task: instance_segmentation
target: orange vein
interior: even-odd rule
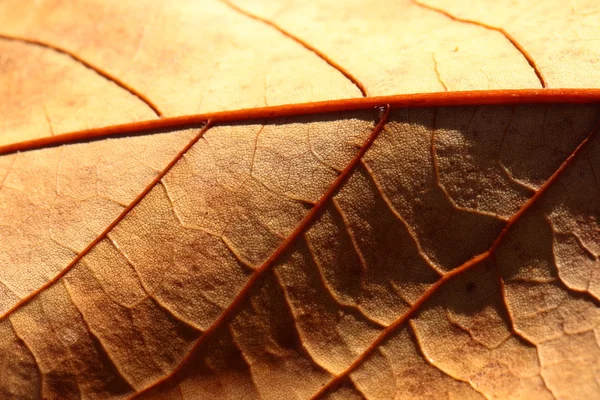
[[[311,399],[314,400],[321,397],[337,386],[356,369],[381,345],[397,330],[414,315],[419,311],[422,305],[426,302],[447,282],[456,276],[472,268],[481,262],[491,257],[498,248],[510,230],[520,219],[523,214],[528,211],[558,178],[590,141],[594,135],[600,130],[600,122],[598,122],[588,135],[577,147],[563,162],[559,167],[536,192],[508,221],[506,225],[487,251],[475,256],[460,266],[448,272],[431,286],[410,308],[410,309],[398,318],[381,332],[377,338],[356,358],[352,364],[322,387]]]
[[[385,111],[381,116],[378,123],[357,153],[345,168],[331,184],[314,206],[307,213],[294,230],[256,270],[250,277],[247,282],[230,304],[205,332],[201,335],[181,362],[174,368],[172,372],[139,392],[130,397],[135,397],[174,377],[179,370],[187,363],[193,353],[212,335],[232,317],[248,296],[250,291],[258,280],[270,270],[274,264],[297,240],[310,226],[339,189],[349,177],[385,126],[391,108],[387,106]]]
[[[445,10],[423,3],[418,0],[412,0],[415,5],[440,13],[449,18],[455,21],[479,26],[487,29],[496,31],[503,35],[523,56],[534,71],[543,88],[547,88],[547,83],[540,70],[533,58],[525,49],[522,45],[520,45],[516,39],[502,28],[494,26],[478,21],[461,18],[454,15]]]
[[[0,38],[2,39],[21,42],[36,45],[50,49],[69,57],[95,72],[135,96],[149,107],[160,119],[163,115],[157,106],[145,95],[115,76],[85,60],[73,52],[55,45],[35,39],[13,36],[15,35],[0,34]]]
[[[434,66],[434,71],[436,75],[436,77],[438,81],[442,86],[443,87],[445,92],[449,91],[448,90],[447,86],[441,78],[440,71],[439,73],[438,63],[435,56],[435,53],[432,52],[432,59]]]
[[[97,140],[112,136],[131,135],[158,130],[176,129],[204,123],[209,119],[216,123],[223,123],[246,120],[263,119],[298,116],[311,114],[371,109],[383,105],[389,104],[391,108],[405,107],[410,108],[425,107],[506,104],[557,103],[600,103],[600,89],[520,89],[518,90],[469,91],[409,94],[360,98],[354,98],[243,109],[150,120],[79,131],[0,146],[0,155],[83,141]]]
[[[28,295],[19,301],[14,305],[10,309],[0,316],[0,321],[4,320],[18,309],[29,302],[41,292],[53,285],[57,282],[65,275],[86,255],[101,241],[105,238],[112,229],[138,204],[183,156],[203,135],[214,123],[209,120],[193,139],[191,139],[174,157],[167,165],[121,213],[117,216],[115,220],[108,225],[100,235],[99,235],[63,269],[55,276],[50,280]]]
[[[270,26],[289,38],[293,40],[308,50],[312,52],[332,67],[336,69],[356,86],[364,97],[368,96],[367,91],[363,84],[347,70],[331,59],[325,54],[307,42],[280,27],[274,23],[264,18],[249,12],[241,8],[227,0],[220,0],[232,9],[248,17]]]

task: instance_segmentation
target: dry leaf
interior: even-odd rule
[[[57,1],[35,4],[6,0],[0,4],[0,234],[0,398],[37,399],[371,398],[594,398],[600,394],[600,162],[598,65],[600,12],[595,2],[437,2],[202,2]]]

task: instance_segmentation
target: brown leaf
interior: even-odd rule
[[[0,397],[33,399],[110,398],[170,399],[238,398],[592,398],[600,394],[600,201],[599,90],[555,90],[551,88],[596,88],[599,14],[595,3],[487,4],[330,2],[179,2],[175,3],[87,2],[26,4],[10,0],[0,3],[0,98],[5,99],[0,132],[0,310]]]

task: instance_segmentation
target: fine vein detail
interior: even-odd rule
[[[331,184],[315,205],[307,213],[296,228],[262,264],[258,266],[247,282],[230,304],[205,332],[199,337],[183,360],[175,367],[171,373],[139,392],[130,397],[133,398],[176,376],[177,372],[186,364],[193,353],[205,343],[208,338],[214,335],[216,331],[233,317],[259,279],[271,270],[276,261],[297,241],[312,224],[321,212],[327,206],[339,189],[345,182],[360,163],[362,158],[377,138],[387,122],[390,109],[388,105],[370,135],[350,162]]]
[[[63,269],[55,276],[43,285],[19,301],[8,310],[4,314],[0,315],[0,321],[4,320],[21,307],[28,303],[40,293],[53,285],[61,279],[86,255],[101,241],[106,238],[109,232],[134,208],[142,201],[145,197],[161,180],[168,172],[184,155],[191,147],[201,139],[205,132],[213,126],[213,122],[209,120],[193,139],[188,142],[163,169],[156,176],[132,202],[105,228],[103,232],[99,235]]]
[[[75,53],[56,45],[41,41],[40,40],[27,38],[4,34],[0,34],[0,39],[21,42],[35,45],[50,49],[67,56],[95,72],[128,92],[146,104],[160,119],[164,116],[158,107],[148,97],[120,79],[99,67],[96,66],[82,58]]]
[[[461,18],[454,15],[445,10],[423,3],[419,0],[412,0],[416,5],[442,14],[455,21],[478,26],[498,32],[504,36],[523,56],[531,67],[536,75],[543,89],[547,87],[547,83],[541,71],[535,62],[533,58],[515,38],[502,28],[486,24],[482,22],[478,21]]]
[[[232,9],[250,18],[261,22],[272,27],[287,37],[293,40],[308,50],[312,52],[332,67],[336,69],[356,86],[364,97],[368,96],[365,86],[355,77],[348,71],[340,65],[331,59],[325,54],[307,42],[294,35],[272,22],[264,18],[249,12],[239,7],[228,0],[220,0]]]
[[[395,332],[420,311],[423,305],[449,281],[474,267],[480,263],[491,258],[511,229],[521,218],[538,200],[559,177],[563,172],[583,150],[593,137],[600,129],[600,122],[598,122],[588,135],[564,161],[559,167],[524,205],[508,220],[506,225],[487,251],[475,256],[458,267],[448,272],[437,281],[413,304],[409,310],[399,317],[379,334],[379,335],[346,369],[332,379],[312,396],[311,400],[315,400],[321,398],[339,385],[354,371],[381,345]]]
[[[372,109],[387,104],[392,108],[442,107],[446,106],[528,104],[537,103],[600,103],[600,89],[522,89],[520,90],[487,90],[410,94],[344,99],[234,110],[150,120],[78,131],[0,146],[0,155],[22,151],[26,151],[76,142],[98,140],[113,136],[145,134],[160,129],[176,129],[205,123],[209,119],[216,123],[222,123],[247,120],[298,116],[311,114]]]
[[[448,92],[448,90],[447,86],[442,79],[441,76],[440,71],[439,73],[438,63],[435,56],[435,53],[432,52],[432,59],[434,66],[434,70],[436,77],[436,78],[440,84],[444,89],[445,92]]]

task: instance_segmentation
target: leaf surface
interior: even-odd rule
[[[159,399],[242,398],[592,398],[600,392],[600,311],[600,154],[598,90],[555,90],[551,88],[596,88],[599,15],[592,4],[520,3],[474,7],[443,3],[291,2],[191,2],[165,3],[95,2],[43,3],[30,8],[9,0],[0,4],[0,95],[4,100],[0,139],[0,205],[0,353],[4,366],[0,372],[0,393],[7,398],[128,398]],[[418,93],[483,89],[477,93]],[[492,89],[535,89],[540,91],[496,91]],[[61,133],[97,127],[66,137]]]

